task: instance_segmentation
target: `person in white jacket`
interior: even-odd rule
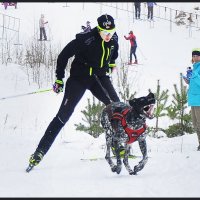
[[[44,14],[41,14],[41,17],[39,21],[40,33],[40,39],[38,40],[42,41],[42,35],[44,38],[44,40],[47,40],[46,32],[45,28],[45,24],[49,23],[48,22],[47,20],[45,23]]]

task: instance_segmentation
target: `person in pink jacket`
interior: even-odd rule
[[[130,40],[131,47],[130,50],[130,62],[128,64],[138,64],[137,55],[136,57],[136,52],[137,46],[136,37],[133,33],[133,31],[131,31],[130,30],[129,35],[127,38],[124,34],[124,38],[127,40]],[[133,54],[135,58],[135,62],[133,63],[132,62],[132,54]]]

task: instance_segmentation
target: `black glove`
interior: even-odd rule
[[[56,93],[64,92],[63,91],[64,84],[62,80],[57,79],[53,85],[53,91]]]

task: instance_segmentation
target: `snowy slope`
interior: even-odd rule
[[[200,166],[200,156],[196,148],[198,144],[196,134],[173,138],[162,138],[158,139],[147,137],[149,160],[144,169],[135,176],[130,176],[123,166],[121,175],[113,174],[105,160],[93,161],[82,161],[81,158],[105,157],[105,143],[104,134],[96,139],[83,132],[75,131],[74,124],[81,121],[80,111],[84,109],[87,99],[92,96],[88,91],[76,108],[72,116],[66,125],[61,131],[51,148],[44,158],[42,162],[29,173],[25,172],[29,157],[34,151],[46,128],[56,113],[62,100],[63,94],[58,95],[50,91],[48,92],[7,99],[0,101],[0,156],[1,160],[0,171],[0,197],[196,197],[200,197],[199,184],[200,176],[199,172]],[[170,33],[168,24],[156,20],[153,28],[149,28],[149,22],[136,21],[133,25],[127,20],[127,16],[120,13],[116,21],[123,56],[127,55],[129,48],[129,42],[123,40],[123,35],[127,34],[131,29],[137,34],[139,48],[137,57],[145,63],[129,71],[134,80],[133,88],[138,92],[137,96],[146,95],[148,87],[155,91],[157,79],[161,81],[161,89],[169,88],[173,94],[173,83],[179,83],[179,73],[184,72],[190,63],[191,55],[191,49],[198,46],[200,39],[199,34],[193,34],[193,38],[188,37],[188,30],[180,28]],[[48,19],[51,30],[54,34],[53,42],[62,41],[63,46],[74,37],[75,33],[80,31],[80,26],[89,19],[94,27],[96,23],[96,18],[99,14],[99,7],[91,3],[85,4],[84,11],[81,4],[77,4],[75,8],[71,3],[67,9],[62,7],[66,4],[58,3],[19,3],[17,11],[10,8],[6,11],[1,7],[0,11],[22,18],[21,33],[24,37],[24,43],[33,31],[33,26],[42,11]],[[33,83],[29,84],[26,73],[20,66],[11,63],[6,66],[0,64],[0,98],[39,90],[37,85]],[[132,153],[136,155],[141,156],[137,142],[132,145]],[[140,161],[139,157],[130,161],[132,168]],[[92,8],[94,13],[87,18],[88,9]],[[118,65],[118,69],[113,73],[114,80],[117,72],[121,68]],[[169,121],[162,121],[163,126],[167,125]],[[109,11],[115,15],[115,11]],[[153,119],[149,124],[154,123]],[[143,54],[147,58],[145,61]],[[188,6],[184,3],[183,7]]]

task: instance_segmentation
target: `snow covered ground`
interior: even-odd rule
[[[144,169],[135,176],[129,176],[124,166],[120,175],[112,173],[105,159],[96,161],[82,161],[83,158],[105,157],[105,144],[104,133],[96,139],[83,132],[75,131],[74,124],[80,122],[82,118],[80,111],[85,108],[87,100],[91,95],[88,91],[76,108],[72,116],[66,125],[61,131],[51,148],[40,164],[29,173],[25,172],[30,155],[34,152],[49,123],[56,114],[62,100],[63,94],[58,95],[52,92],[36,94],[2,100],[0,102],[0,156],[1,160],[0,171],[0,197],[200,197],[199,183],[200,177],[200,152],[196,151],[198,144],[196,134],[186,135],[174,138],[162,138],[158,139],[147,136],[147,140],[149,160]],[[129,42],[123,40],[123,35],[127,35],[131,29],[136,34],[139,47],[137,51],[139,61],[145,64],[129,71],[135,80],[133,86],[137,92],[137,96],[146,95],[149,87],[154,93],[158,79],[160,79],[161,88],[170,90],[173,94],[173,83],[179,83],[179,72],[185,73],[186,68],[191,65],[191,49],[197,47],[200,42],[199,32],[195,29],[191,38],[188,34],[188,30],[182,27],[173,27],[173,31],[169,32],[169,24],[160,20],[154,21],[154,28],[150,28],[149,21],[136,21],[133,25],[131,17],[119,12],[116,20],[117,30],[120,40],[122,56],[127,56],[129,49]],[[10,8],[6,11],[1,7],[0,12],[9,14],[21,18],[21,41],[25,42],[33,32],[33,26],[43,12],[48,19],[50,28],[54,36],[53,42],[62,42],[63,46],[73,38],[75,34],[80,31],[80,27],[87,20],[91,21],[92,26],[96,26],[96,19],[100,14],[98,5],[91,3],[85,3],[83,11],[82,3],[74,5],[69,3],[69,7],[64,8],[65,3],[19,3],[18,9]],[[0,64],[0,98],[39,90],[37,84],[29,84],[26,73],[19,65],[9,63],[8,66]],[[137,141],[132,146],[132,154],[141,156]],[[141,157],[129,160],[132,167],[138,163]],[[104,8],[103,13],[107,12],[115,16],[115,10]],[[182,3],[180,7],[190,10],[191,4]],[[169,126],[169,121],[161,120],[162,127]],[[93,13],[88,17],[88,10],[92,9]],[[117,71],[112,75],[115,79]],[[153,120],[148,124],[154,124]],[[117,70],[121,70],[119,65]]]

